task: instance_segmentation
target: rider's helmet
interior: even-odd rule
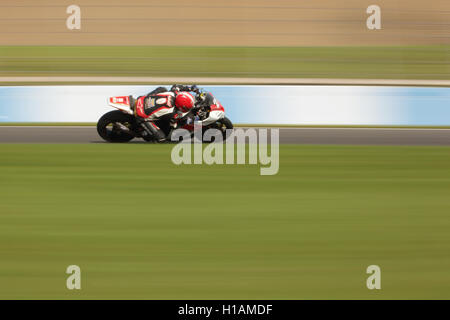
[[[189,111],[194,105],[195,101],[195,99],[192,94],[191,94],[187,92],[181,92],[176,96],[175,101],[175,105],[178,109],[184,113]]]

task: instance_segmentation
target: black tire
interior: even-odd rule
[[[224,117],[224,118],[218,121],[218,122],[222,123],[225,127],[227,129],[233,129],[233,125],[231,121],[226,117]]]
[[[226,129],[233,129],[233,125],[231,121],[228,118],[224,117],[224,118],[219,120],[208,127],[205,128],[203,132],[203,135],[207,129],[212,128],[219,129],[221,132],[222,130],[223,137],[223,141],[224,141],[228,138],[229,134],[227,134]],[[214,139],[210,140],[212,141],[207,141],[210,142],[214,142]]]
[[[106,141],[111,142],[117,142],[121,143],[131,141],[134,137],[134,135],[121,131],[114,131],[107,126],[114,123],[120,123],[128,127],[133,130],[136,125],[136,120],[132,115],[126,114],[118,110],[117,110],[106,113],[99,120],[97,124],[97,131],[100,136]]]
[[[220,126],[223,133],[223,139],[224,141],[228,138],[229,134],[224,130],[229,129],[233,129],[234,127],[231,121],[226,117],[224,117],[224,118],[218,121]]]

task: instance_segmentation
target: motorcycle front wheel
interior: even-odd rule
[[[218,129],[222,131],[223,135],[223,139],[225,140],[227,139],[229,134],[227,134],[226,130],[229,129],[233,129],[233,125],[231,121],[226,117],[225,117],[220,120],[216,122]]]
[[[231,121],[227,118],[225,117],[208,126],[203,128],[203,135],[208,129],[212,128],[217,129],[221,131],[223,136],[223,141],[225,141],[228,137],[230,133],[225,130],[229,129],[233,129],[233,125]],[[206,141],[208,142],[212,142],[215,141],[214,138],[210,141]]]
[[[135,119],[132,115],[126,114],[118,110],[117,110],[106,113],[99,120],[97,124],[97,131],[100,136],[106,141],[116,143],[121,143],[131,141],[134,137],[133,130],[135,126]]]

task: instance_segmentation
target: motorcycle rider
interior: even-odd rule
[[[172,124],[179,120],[181,117],[194,107],[195,103],[195,97],[189,92],[200,92],[196,85],[189,86],[183,85],[178,85],[174,84],[169,91],[164,87],[159,87],[147,94],[142,103],[140,97],[137,100],[135,108],[135,115],[138,121],[149,131],[155,138],[157,142],[165,142],[167,138],[165,134],[154,122],[156,121],[165,119]]]

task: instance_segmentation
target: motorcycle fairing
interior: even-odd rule
[[[129,114],[133,114],[133,112],[130,106],[130,103],[129,96],[117,96],[113,97],[109,97],[107,101],[108,105],[109,105],[124,112]]]
[[[205,126],[215,122],[225,117],[225,112],[220,110],[209,111],[209,116],[205,120],[201,121],[202,125]]]
[[[225,110],[223,106],[218,102],[217,103],[210,106],[210,110],[213,111],[222,111],[224,112]]]
[[[215,122],[225,117],[225,110],[221,103],[219,102],[214,98],[213,103],[210,107],[210,111],[208,117],[202,121],[202,125],[205,126]]]

